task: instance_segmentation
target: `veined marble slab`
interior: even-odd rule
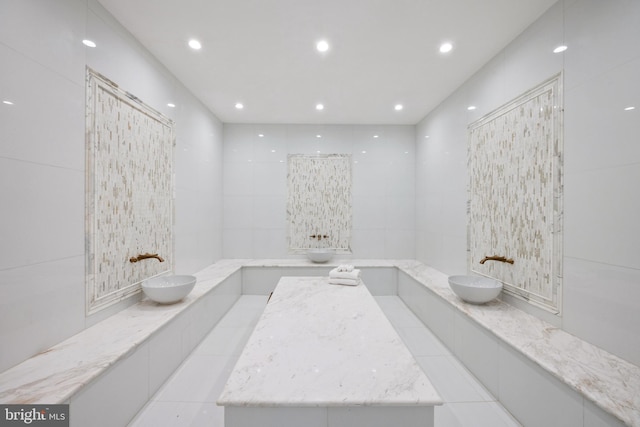
[[[226,386],[217,403],[223,406],[279,407],[284,406],[306,407],[357,406],[427,406],[440,405],[442,401],[434,388],[381,310],[365,286],[329,285],[327,277],[283,277],[279,282],[266,308],[227,382]]]
[[[243,260],[224,260],[196,273],[197,283],[191,293],[181,302],[170,305],[159,305],[147,299],[133,305],[89,328],[5,371],[0,374],[0,403],[15,404],[52,404],[68,402],[71,397],[129,354],[146,341],[157,331],[242,267]]]
[[[232,274],[244,267],[324,267],[329,269],[341,264],[353,264],[359,268],[396,267],[506,343],[602,409],[630,426],[640,427],[640,368],[512,306],[497,300],[486,305],[476,306],[464,303],[451,291],[445,274],[416,260],[400,260],[335,258],[326,264],[316,264],[305,258],[290,259],[243,259],[221,260],[197,273],[198,283],[183,303],[164,307],[144,300],[58,344],[0,374],[0,403],[63,403],[85,386],[133,351],[154,333]]]
[[[568,333],[538,318],[499,300],[482,305],[467,304],[457,297],[448,285],[448,276],[441,272],[416,261],[402,261],[399,268],[500,339],[606,412],[614,416],[629,426],[640,427],[640,368],[602,349]]]

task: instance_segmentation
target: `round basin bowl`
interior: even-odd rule
[[[489,302],[498,297],[502,289],[502,283],[493,279],[479,276],[463,275],[448,277],[449,284],[454,293],[464,301],[474,304],[481,304]]]
[[[315,263],[324,263],[329,261],[333,257],[335,253],[335,249],[317,248],[307,250],[307,255],[310,260]]]
[[[142,287],[143,291],[148,298],[158,303],[165,304],[169,304],[177,302],[181,300],[189,294],[196,284],[196,277],[189,275],[172,275],[168,276],[161,276],[152,278],[143,282]]]

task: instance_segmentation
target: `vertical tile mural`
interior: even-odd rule
[[[140,291],[140,284],[143,280],[173,270],[173,153],[174,141],[173,122],[92,70],[87,69],[87,125],[86,129],[87,175],[86,195],[87,277],[87,313],[91,314]],[[157,255],[157,258],[147,258],[133,263],[140,255]]]
[[[561,308],[562,256],[562,112],[561,75],[559,74],[493,112],[469,125],[469,156],[468,257],[470,271],[502,281],[506,292],[555,313],[559,313]],[[504,257],[514,263],[490,260],[480,263],[486,257]]]
[[[342,253],[351,253],[350,244],[352,224],[352,206],[351,197],[352,179],[350,155],[333,154],[313,156],[307,155],[288,155],[288,191],[287,210],[289,250],[294,253],[301,253],[310,248],[333,248]]]

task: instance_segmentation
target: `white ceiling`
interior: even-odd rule
[[[115,17],[219,118],[228,123],[406,124],[415,124],[549,8],[555,0],[180,0],[98,0]],[[315,44],[320,39],[327,39],[332,47],[324,55],[316,51]],[[443,41],[451,41],[455,48],[448,54],[441,54],[438,49]],[[195,37],[204,45],[200,51],[191,50],[186,43]],[[317,102],[325,105],[323,112],[315,109]],[[399,103],[404,105],[403,111],[395,111],[394,106]],[[244,110],[235,109],[236,102],[244,103]]]

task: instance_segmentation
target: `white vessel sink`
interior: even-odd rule
[[[482,304],[490,301],[498,297],[502,289],[502,283],[493,279],[480,276],[464,275],[457,275],[448,277],[449,284],[454,293],[460,297],[464,301],[475,304]]]
[[[310,260],[315,263],[324,263],[329,261],[333,257],[335,253],[335,249],[321,248],[313,248],[307,250],[307,255]]]
[[[143,291],[148,298],[158,303],[165,304],[169,304],[177,302],[181,300],[189,294],[196,284],[196,277],[189,275],[172,275],[168,276],[163,276],[152,278],[143,282],[142,287]]]

